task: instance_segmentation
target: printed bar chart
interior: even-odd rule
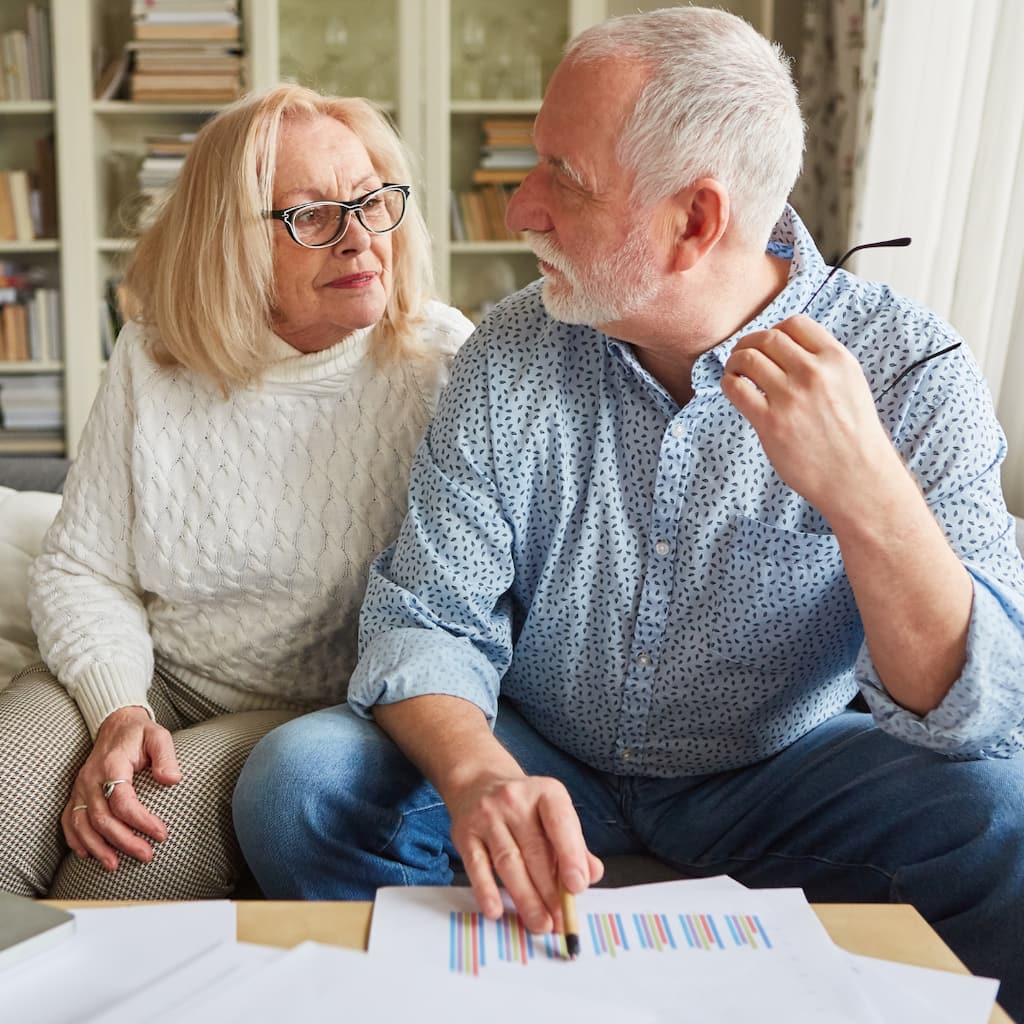
[[[588,913],[586,917],[594,955],[614,957],[631,951],[650,951],[659,952],[693,950],[727,952],[731,950],[771,950],[772,944],[758,915],[722,914],[692,914],[636,913],[625,915],[618,913]]]
[[[479,976],[482,969],[500,964],[516,964],[525,966],[537,959],[554,960],[567,958],[564,937],[555,935],[533,935],[528,932],[517,914],[508,913],[496,921],[491,921],[478,912],[451,911],[449,915],[449,972]]]
[[[695,951],[716,952],[772,950],[772,943],[758,915],[730,914],[670,914],[653,913],[589,913],[585,915],[584,938],[589,934],[592,955],[614,957],[630,953],[652,952],[663,953]],[[538,960],[559,960],[567,957],[564,939],[561,935],[533,935],[527,931],[517,913],[508,913],[496,921],[490,921],[478,912],[450,911],[449,916],[449,972],[478,976],[483,969],[500,965],[527,965]]]

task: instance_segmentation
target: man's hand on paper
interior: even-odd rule
[[[504,909],[495,876],[496,872],[529,931],[542,934],[561,926],[560,883],[576,894],[602,878],[603,863],[587,850],[580,823],[565,786],[555,779],[542,777],[491,777],[476,782],[449,802],[452,840],[459,852],[480,910],[491,920],[500,917]]]
[[[118,850],[144,862],[150,862],[153,856],[151,844],[134,832],[140,832],[158,842],[167,838],[166,825],[139,801],[132,784],[134,773],[148,766],[154,780],[164,785],[175,785],[181,777],[170,732],[152,720],[142,707],[125,707],[114,712],[104,720],[97,734],[93,749],[75,780],[70,798],[60,819],[69,848],[81,858],[94,857],[107,869],[113,871],[118,867]],[[108,799],[104,795],[104,783],[109,780],[125,780],[113,787]]]
[[[853,516],[857,499],[870,500],[887,478],[902,480],[905,474],[900,459],[881,424],[865,376],[854,356],[822,326],[806,316],[796,315],[769,330],[754,332],[739,340],[729,358],[721,385],[724,394],[755,429],[765,452],[782,481],[820,510],[831,523],[834,515]]]

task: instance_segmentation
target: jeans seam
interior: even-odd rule
[[[892,874],[890,881],[890,898],[892,902],[902,903],[907,901],[900,895],[899,876],[900,872],[899,869]]]
[[[443,799],[433,803],[407,811],[403,811],[399,816],[398,822],[392,832],[377,851],[378,855],[384,855],[394,842],[407,818],[413,815],[445,806]],[[415,883],[411,881],[405,865],[400,858],[395,857],[394,861],[400,869],[404,886],[410,886]]]
[[[810,861],[837,868],[851,868],[876,872],[889,882],[891,894],[897,890],[896,872],[890,872],[874,864],[839,861],[819,855],[807,854],[796,855],[777,852],[766,852],[756,857],[733,856],[709,863],[686,862],[667,859],[667,863],[681,871],[693,870],[704,871],[717,864],[741,863],[746,864],[753,864],[763,860],[776,859],[789,862]]]

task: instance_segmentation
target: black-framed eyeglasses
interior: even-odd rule
[[[397,228],[403,220],[412,186],[400,184],[387,183],[366,194],[361,199],[349,202],[333,201],[308,202],[284,209],[266,211],[264,216],[283,221],[292,239],[301,246],[315,249],[329,247],[337,243],[345,235],[353,212],[365,230],[375,234],[387,233]]]
[[[841,256],[801,309],[799,313],[804,314],[829,281],[849,258],[857,252],[871,248],[904,247],[911,245],[911,237],[903,236],[898,238],[869,243],[864,243],[853,247]],[[914,370],[932,360],[955,351],[961,346],[961,342],[957,342],[937,351],[926,355],[912,363],[900,372],[880,393],[879,397],[889,391]]]

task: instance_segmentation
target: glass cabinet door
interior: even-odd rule
[[[371,4],[341,0],[278,0],[280,63],[280,78],[291,80],[329,94],[366,97],[389,109],[394,107],[397,96],[398,17],[396,0],[378,0]]]

